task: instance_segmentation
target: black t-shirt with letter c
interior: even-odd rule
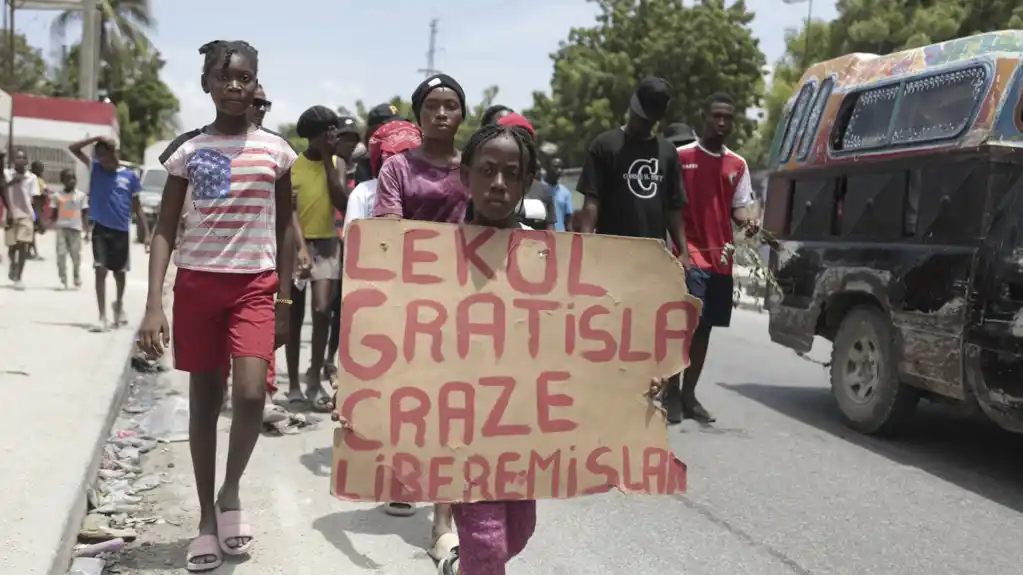
[[[601,134],[592,142],[577,187],[578,191],[599,200],[600,206],[596,230],[598,234],[652,238],[665,240],[667,236],[667,216],[671,210],[681,211],[687,200],[682,181],[678,153],[673,145],[660,137],[639,138],[627,136],[623,128],[616,128]]]

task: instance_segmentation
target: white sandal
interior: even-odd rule
[[[451,556],[457,550],[459,543],[458,534],[453,532],[448,532],[441,535],[435,539],[431,548],[428,553],[433,559],[440,562]]]

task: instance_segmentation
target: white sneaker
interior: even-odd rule
[[[454,547],[449,555],[441,559],[438,563],[438,575],[460,575],[459,552],[458,547]]]
[[[20,281],[14,281],[13,284],[13,289],[19,291],[24,291],[25,287],[22,281],[18,280]]]

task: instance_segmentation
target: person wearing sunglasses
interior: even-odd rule
[[[257,127],[262,127],[265,116],[271,109],[272,103],[266,97],[263,87],[258,85],[252,105],[248,112],[249,121]]]

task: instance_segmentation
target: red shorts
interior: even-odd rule
[[[254,274],[205,272],[178,268],[174,288],[173,313],[173,330],[175,366],[178,370],[194,373],[214,372],[224,368],[225,358],[254,357],[273,362],[274,354],[275,322],[274,295],[279,287],[276,272],[270,271]]]

